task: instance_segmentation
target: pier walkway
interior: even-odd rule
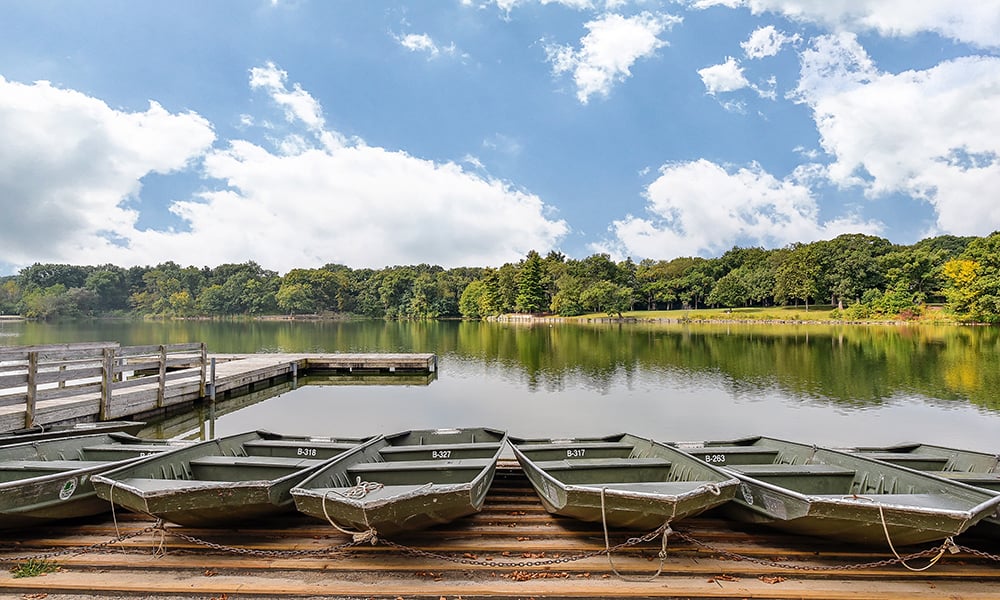
[[[240,395],[291,378],[315,372],[335,373],[399,375],[418,373],[433,374],[437,369],[437,357],[433,354],[268,353],[256,354],[210,354],[202,343],[124,347],[112,342],[36,346],[0,346],[0,431],[64,422],[140,418],[187,405],[198,400]]]

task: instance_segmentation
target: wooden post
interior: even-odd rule
[[[206,377],[207,355],[207,345],[203,341],[201,344],[200,367],[200,383],[199,394],[203,399],[206,395]],[[214,358],[213,360],[213,366],[214,364]]]
[[[101,398],[99,413],[99,420],[108,420],[112,417],[111,406],[116,361],[115,357],[116,353],[114,348],[103,348]]]
[[[216,359],[214,356],[211,360],[210,371],[211,369],[210,390],[210,399],[213,404],[216,400]]]
[[[25,416],[25,427],[29,428],[33,426],[34,422],[36,406],[37,386],[38,352],[33,351],[28,353],[27,374],[27,382]]]
[[[159,378],[157,396],[157,407],[162,408],[164,404],[165,394],[166,372],[166,366],[167,362],[166,349],[166,345],[159,345]]]

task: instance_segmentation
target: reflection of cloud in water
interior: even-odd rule
[[[983,413],[971,405],[928,402],[919,397],[898,397],[884,403],[860,408],[823,402],[803,403],[801,398],[776,386],[735,387],[725,374],[706,372],[685,372],[675,369],[618,369],[597,387],[586,375],[571,371],[562,373],[559,386],[542,388],[531,385],[522,369],[512,365],[486,364],[472,360],[453,360],[442,361],[438,379],[427,386],[306,386],[221,417],[216,426],[217,436],[260,427],[283,433],[356,436],[418,428],[484,426],[506,429],[511,435],[533,437],[600,435],[625,431],[663,440],[725,439],[760,434],[832,446],[875,445],[915,440],[996,452],[995,435],[1000,419],[995,413]]]

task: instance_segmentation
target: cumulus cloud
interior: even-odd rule
[[[411,52],[421,52],[426,54],[430,59],[437,58],[442,55],[453,56],[460,54],[454,43],[445,46],[441,46],[436,42],[427,34],[411,34],[413,33],[394,37],[400,45]]]
[[[289,134],[274,150],[237,138],[216,149],[212,125],[194,113],[171,114],[153,102],[145,113],[116,112],[94,98],[41,83],[29,86],[0,80],[0,129],[6,134],[0,142],[0,199],[5,217],[0,224],[0,259],[17,266],[36,261],[131,265],[175,261],[183,264],[210,265],[251,260],[278,271],[338,262],[358,267],[425,262],[447,266],[500,264],[520,258],[530,249],[549,250],[569,231],[564,221],[555,218],[539,197],[502,181],[468,172],[455,163],[425,160],[407,153],[345,141],[339,133],[326,130],[320,104],[298,84],[287,86],[287,74],[271,63],[250,71],[250,87],[263,91],[303,134]],[[173,202],[169,209],[185,223],[186,231],[137,229],[137,213],[127,205],[140,190],[140,179],[151,172],[166,173],[194,168],[207,179],[205,192]]]
[[[1000,111],[1000,58],[972,56],[946,61],[929,69],[895,74],[879,72],[852,34],[819,37],[803,55],[800,81],[794,97],[812,109],[823,149],[833,158],[827,170],[830,178],[839,185],[861,185],[874,198],[899,192],[930,202],[937,214],[937,228],[942,232],[970,235],[988,235],[1000,222],[1000,206],[987,191],[1000,188]]]
[[[780,247],[790,243],[827,239],[846,232],[880,233],[881,224],[849,216],[822,222],[816,200],[809,188],[790,179],[778,179],[754,163],[734,170],[702,159],[696,161],[667,164],[660,168],[660,176],[645,190],[648,218],[628,216],[611,224],[614,239],[605,244],[604,248],[635,257],[663,258],[690,255],[718,255],[736,244],[759,244],[768,247]]]
[[[740,44],[744,51],[746,56],[751,59],[758,59],[777,55],[785,44],[798,42],[801,38],[797,33],[789,36],[779,31],[772,25],[759,28],[752,32],[748,39]]]
[[[726,62],[697,70],[700,76],[708,94],[715,96],[722,93],[735,92],[745,88],[749,88],[756,92],[760,97],[773,100],[777,97],[775,92],[776,80],[773,76],[761,85],[753,84],[746,79],[743,68],[735,57],[727,57]],[[731,112],[745,113],[746,109],[745,102],[727,100],[720,102],[725,109]]]
[[[978,0],[715,0],[698,0],[690,4],[697,9],[720,5],[732,8],[747,7],[755,14],[773,12],[794,20],[821,24],[834,30],[875,31],[886,37],[910,36],[923,32],[933,32],[947,38],[984,47],[1000,47],[1000,6],[995,2]]]
[[[133,236],[138,215],[128,204],[141,192],[140,179],[151,173],[165,174],[187,168],[210,147],[216,136],[210,123],[195,113],[172,114],[153,101],[145,112],[126,112],[110,108],[106,103],[78,92],[58,88],[44,81],[28,85],[0,78],[0,166],[0,259],[16,265],[45,260],[76,262],[98,260]]]
[[[555,44],[546,45],[547,60],[551,63],[554,75],[571,74],[577,89],[577,98],[583,104],[587,104],[591,95],[607,96],[615,82],[625,81],[631,74],[630,68],[638,60],[652,55],[668,43],[657,37],[682,19],[671,15],[644,12],[628,18],[617,14],[607,14],[584,25],[590,32],[581,39],[579,48]]]
[[[727,57],[726,62],[697,70],[708,93],[714,95],[718,93],[735,91],[750,86],[749,82],[745,77],[741,68],[735,58]]]

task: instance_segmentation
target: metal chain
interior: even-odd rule
[[[686,541],[731,559],[750,562],[756,564],[769,567],[801,571],[825,571],[848,570],[859,570],[893,565],[908,560],[938,555],[948,550],[953,550],[957,547],[949,537],[940,546],[911,554],[902,557],[862,563],[820,566],[816,565],[800,565],[755,558],[712,546],[674,529],[674,534]]]
[[[180,538],[194,544],[200,545],[214,550],[241,555],[270,558],[282,558],[316,556],[324,556],[341,553],[350,548],[359,545],[364,542],[352,541],[332,547],[314,550],[261,550],[225,545],[195,537],[174,529],[169,530],[163,529],[168,534]]]
[[[45,560],[61,556],[66,556],[103,550],[112,545],[153,532],[161,526],[157,524],[145,528],[128,534],[124,534],[103,542],[96,543],[85,547],[75,547],[28,555],[9,557],[0,557],[0,563],[18,563],[30,560]]]
[[[640,537],[634,537],[611,547],[557,558],[520,561],[498,561],[454,556],[417,549],[382,538],[362,541],[350,541],[336,546],[313,550],[261,550],[237,547],[213,542],[189,535],[175,529],[166,529],[161,522],[139,530],[88,546],[10,557],[0,557],[0,563],[19,563],[29,560],[45,560],[58,557],[105,550],[112,545],[147,534],[160,531],[192,543],[218,551],[242,555],[270,558],[321,556],[339,554],[368,542],[381,544],[412,556],[442,560],[459,564],[505,568],[523,568],[568,563],[601,556],[650,541],[663,534],[674,535],[687,542],[728,558],[768,567],[800,571],[813,571],[859,570],[899,564],[903,561],[934,556],[947,551],[968,553],[974,556],[1000,562],[1000,556],[955,543],[949,538],[939,546],[897,558],[861,563],[819,566],[793,564],[751,557],[713,546],[675,529],[668,530],[668,523]]]
[[[634,537],[612,547],[568,556],[548,559],[538,559],[526,561],[497,561],[447,555],[413,548],[381,538],[377,538],[377,542],[410,555],[425,558],[437,559],[460,564],[479,566],[489,566],[503,568],[519,568],[569,563],[589,558],[596,557],[651,541],[666,531],[669,525],[666,523],[658,528],[640,537]]]
[[[978,550],[962,545],[956,545],[957,549],[968,553],[981,558],[984,558],[999,562],[1000,562],[1000,555],[988,553],[983,551]]]

